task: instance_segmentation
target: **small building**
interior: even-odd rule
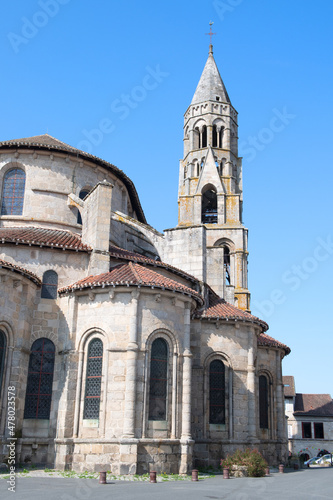
[[[297,455],[304,460],[329,452],[333,452],[333,400],[329,394],[304,394],[295,392],[295,386],[294,377],[290,376],[283,376],[286,418],[287,416],[288,442],[289,452]]]

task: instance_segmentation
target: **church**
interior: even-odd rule
[[[18,463],[42,464],[64,470],[110,470],[116,474],[139,474],[151,471],[186,474],[194,467],[217,467],[222,458],[240,448],[257,448],[271,465],[285,462],[287,455],[287,443],[281,361],[290,351],[289,347],[267,335],[268,325],[250,312],[250,295],[247,282],[248,234],[242,220],[242,161],[238,154],[238,117],[219,73],[210,44],[208,57],[192,100],[184,115],[184,155],[179,168],[178,225],[161,233],[148,224],[135,187],[130,178],[113,164],[71,146],[47,134],[0,142],[0,455],[0,463],[8,456],[8,445],[13,431],[16,438],[16,458]],[[9,428],[7,416],[13,412],[13,392],[15,396],[15,429]]]

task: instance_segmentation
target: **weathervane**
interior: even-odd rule
[[[213,33],[212,30],[212,25],[215,24],[211,21],[209,22],[210,28],[210,32],[205,34],[210,36],[210,45],[212,45],[212,36],[217,34],[215,33]]]

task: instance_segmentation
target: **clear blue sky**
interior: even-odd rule
[[[332,31],[333,3],[328,0],[223,0],[219,1],[191,0],[160,2],[153,1],[61,0],[13,0],[2,5],[0,25],[2,63],[0,141],[48,133],[73,146],[80,147],[118,166],[132,179],[137,188],[148,222],[161,231],[177,224],[178,161],[182,156],[183,114],[190,102],[207,57],[209,21],[214,21],[214,55],[233,104],[239,113],[240,153],[243,157],[244,195],[244,223],[249,229],[249,285],[252,296],[252,311],[270,324],[269,334],[290,346],[293,352],[284,360],[284,374],[295,375],[297,392],[333,394],[331,378],[333,343],[332,308],[333,248],[332,198]]]

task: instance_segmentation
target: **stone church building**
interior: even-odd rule
[[[148,225],[135,186],[123,171],[112,164],[68,145],[48,134],[0,142],[0,462],[8,453],[8,443],[11,436],[7,418],[14,408],[8,393],[15,393],[15,428],[17,461],[24,463],[40,463],[62,469],[93,470],[106,467],[114,473],[143,473],[150,470],[185,473],[193,467],[218,466],[221,458],[238,448],[257,447],[271,463],[284,462],[287,452],[281,360],[291,349],[266,334],[269,325],[250,314],[250,296],[247,283],[247,232],[242,219],[242,164],[238,152],[237,112],[233,107],[216,65],[211,45],[209,55],[192,100],[184,115],[184,156],[179,168],[178,225],[161,233]]]

